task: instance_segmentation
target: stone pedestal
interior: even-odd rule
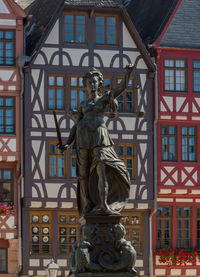
[[[120,222],[121,215],[99,215],[97,216],[87,216],[81,220],[80,240],[74,248],[70,255],[70,266],[71,270],[70,277],[76,276],[83,277],[91,277],[96,276],[100,277],[125,276],[136,276],[136,272],[134,268],[136,257],[136,253],[130,242],[125,240],[125,228]]]

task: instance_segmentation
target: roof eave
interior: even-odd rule
[[[6,0],[7,3],[12,11],[16,16],[21,18],[25,18],[27,17],[27,13],[15,2],[11,0]]]
[[[128,13],[125,8],[122,8],[121,11],[123,18],[128,28],[130,33],[135,40],[135,42],[140,51],[143,56],[145,62],[147,66],[151,71],[155,72],[156,70],[156,68],[150,57],[148,52],[142,41],[142,40],[133,23]]]

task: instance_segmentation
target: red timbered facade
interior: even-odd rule
[[[199,247],[199,242],[200,234],[199,227],[200,193],[199,185],[200,179],[200,168],[199,164],[200,150],[199,142],[200,134],[200,50],[195,47],[196,39],[194,33],[189,39],[186,29],[184,34],[182,17],[187,22],[191,21],[196,27],[197,17],[191,15],[191,20],[188,15],[184,17],[185,13],[185,9],[189,10],[200,9],[199,3],[189,3],[189,1],[183,0],[178,2],[171,16],[162,33],[153,44],[153,48],[156,60],[158,77],[157,114],[157,205],[157,211],[153,224],[153,249],[155,250],[154,261],[154,276],[200,276],[199,260],[198,256],[194,259],[194,263],[183,263],[184,267],[175,263],[169,266],[163,261],[159,259],[159,252],[163,253],[166,248],[179,252],[193,254]]]
[[[17,58],[23,55],[23,19],[26,15],[24,11],[12,0],[1,0],[0,3],[0,276],[15,276],[19,269],[19,257],[20,253],[19,246],[19,241],[18,226],[19,220],[17,215],[18,213],[18,188],[20,173],[20,108],[21,82],[20,71],[17,62]]]
[[[156,216],[154,219],[154,228],[153,249],[157,250],[165,248],[180,249],[184,251],[190,251],[199,249],[199,219],[198,215],[200,207],[200,195],[199,184],[200,176],[199,157],[200,150],[198,141],[200,136],[200,118],[199,114],[200,108],[200,90],[198,77],[199,73],[195,66],[199,66],[200,62],[200,51],[196,50],[174,49],[158,48],[156,50],[156,55],[158,74],[158,110],[157,133],[157,202],[158,208]],[[191,265],[184,268],[176,266],[174,267],[163,266],[157,259],[155,262],[155,274],[159,276],[161,274],[171,275],[176,273],[182,275],[188,275],[191,270],[196,276],[200,274],[200,270],[199,266]],[[174,65],[182,63],[182,67],[166,67],[170,63]],[[174,81],[170,74],[176,76]],[[170,92],[170,86],[173,87]],[[180,73],[181,77],[177,77]]]
[[[199,19],[200,9],[200,2],[196,0],[173,0],[163,1],[133,0],[127,8],[136,28],[157,66],[157,71],[155,81],[155,103],[154,136],[155,140],[154,157],[154,172],[155,200],[152,233],[152,250],[154,254],[153,265],[150,276],[200,276],[200,261],[198,255],[200,236],[200,169],[199,165],[200,149],[199,145],[200,129],[200,53],[199,49],[200,43],[200,23]]]

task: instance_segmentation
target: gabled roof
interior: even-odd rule
[[[120,0],[65,0],[65,5],[76,6],[87,6],[100,7],[109,8],[109,7],[116,8],[114,7],[118,8],[122,7],[122,1]]]
[[[34,0],[15,0],[15,1],[22,9],[26,9]]]
[[[160,41],[159,46],[166,47],[184,48],[191,49],[200,49],[200,0],[182,0],[179,6],[168,27]]]
[[[145,45],[152,44],[159,36],[163,30],[165,26],[173,12],[179,0],[132,0],[127,7],[127,11],[129,14],[136,28],[142,39],[142,40]]]
[[[26,55],[32,56],[36,53],[40,46],[42,42],[45,38],[50,28],[51,28],[59,14],[63,5],[69,7],[80,7],[112,9],[115,8],[119,10],[124,20],[129,28],[130,33],[135,39],[136,44],[141,52],[148,67],[153,71],[155,70],[154,64],[152,62],[147,51],[142,43],[141,39],[130,18],[121,0],[35,0],[26,10],[27,13],[33,16],[29,16],[25,25],[26,41]]]
[[[61,6],[82,7],[116,8],[120,8],[123,6],[120,0],[35,0],[24,10],[31,16],[29,16],[25,25],[26,43],[26,55],[32,56],[34,52],[38,49],[39,45],[47,31],[48,27],[52,24],[57,14],[60,10]],[[23,2],[25,0],[18,0],[19,2]],[[30,1],[32,0],[27,0]]]

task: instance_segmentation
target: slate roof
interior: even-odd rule
[[[129,14],[136,28],[142,39],[143,43],[147,45],[153,43],[159,36],[163,30],[179,0],[132,0],[127,7],[127,11]],[[187,0],[190,1],[192,0]]]
[[[162,46],[172,47],[179,48],[196,49],[200,49],[200,0],[182,0],[177,10],[177,11],[168,27],[162,39],[161,40],[159,45]]]
[[[124,1],[118,0],[65,0],[65,5],[76,6],[92,6],[96,7],[113,8],[119,8],[123,6],[122,3]]]
[[[40,44],[40,42],[45,34],[48,28],[52,23],[55,18],[55,15],[59,12],[64,0],[35,0],[32,4],[25,9],[26,12],[29,16],[25,24],[26,46],[26,55],[31,56],[38,48]]]

